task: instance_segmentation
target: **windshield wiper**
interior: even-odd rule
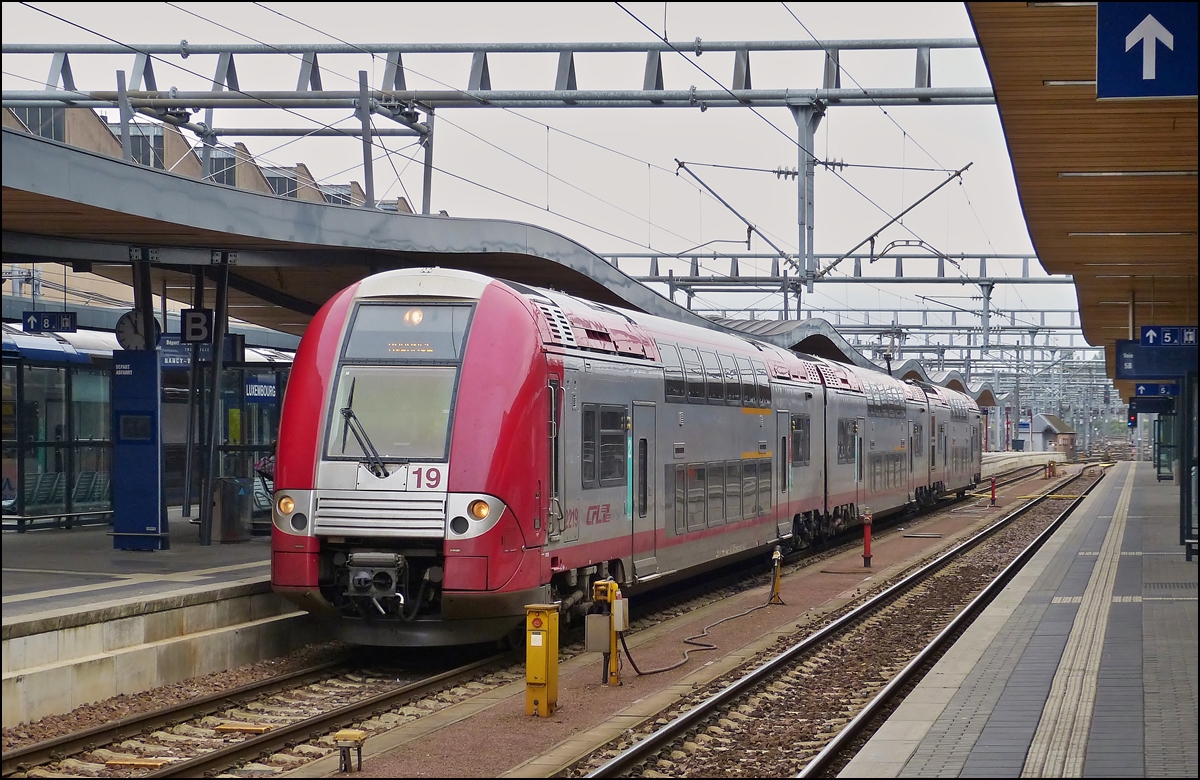
[[[345,420],[346,427],[354,435],[359,446],[366,456],[369,470],[377,477],[382,478],[389,476],[385,463],[374,446],[356,414],[351,407],[348,406],[340,410]]]

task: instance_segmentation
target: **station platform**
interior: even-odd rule
[[[3,533],[3,726],[9,726],[71,711],[76,707],[275,657],[323,639],[315,621],[270,591],[270,538],[257,536],[241,543],[200,546],[198,529],[175,508],[169,512],[170,550],[161,551],[115,551],[106,526]]]
[[[2,591],[3,621],[7,626],[13,619],[50,611],[86,609],[100,602],[133,597],[156,598],[172,590],[200,585],[217,586],[250,578],[269,579],[270,537],[254,537],[244,542],[203,546],[199,542],[198,526],[183,518],[179,506],[168,509],[170,549],[163,551],[114,551],[110,525],[3,533],[2,557],[3,585]]]
[[[838,777],[1197,777],[1197,563],[1187,561],[1179,541],[1178,486],[1158,482],[1151,464],[1127,462],[1116,464],[1073,514],[923,679]]]
[[[1063,462],[1062,454],[1054,451],[1046,452],[986,452],[982,454],[981,474],[984,479],[1016,469],[1037,465],[1044,465],[1050,461]]]

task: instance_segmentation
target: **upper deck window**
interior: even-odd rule
[[[461,361],[473,307],[466,304],[433,304],[390,302],[386,303],[364,303],[358,305],[342,359],[352,361],[422,362],[433,361]]]

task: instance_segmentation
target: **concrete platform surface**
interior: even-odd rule
[[[1197,777],[1197,563],[1187,562],[1178,540],[1178,487],[1157,481],[1149,463],[1118,463],[1074,513],[936,665],[839,776],[850,777]]]
[[[2,548],[2,598],[4,626],[42,612],[92,608],[97,602],[128,599],[133,597],[154,598],[173,591],[204,586],[220,586],[249,579],[269,579],[270,537],[254,537],[246,542],[200,546],[197,526],[186,520],[177,507],[169,511],[170,549],[165,551],[114,551],[109,526],[38,530],[24,533],[4,532]]]

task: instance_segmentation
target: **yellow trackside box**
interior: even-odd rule
[[[526,692],[526,714],[541,717],[549,717],[557,708],[558,680],[558,607],[554,604],[526,605],[526,653],[527,657]]]

